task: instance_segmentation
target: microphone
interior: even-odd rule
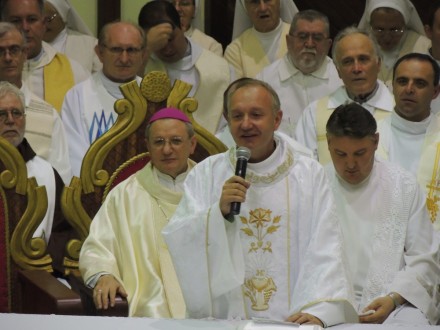
[[[235,174],[243,178],[245,178],[246,173],[247,163],[251,155],[251,150],[246,147],[241,146],[243,147],[238,147],[236,151],[236,156],[237,160]],[[232,202],[231,205],[230,211],[230,215],[238,215],[240,212],[241,203],[239,202]]]

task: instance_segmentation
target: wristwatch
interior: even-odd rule
[[[392,299],[392,300],[394,304],[395,308],[399,308],[401,305],[399,302],[399,300],[396,294],[392,292],[387,295],[388,296]]]

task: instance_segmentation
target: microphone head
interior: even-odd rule
[[[248,161],[251,155],[251,150],[249,148],[242,146],[241,146],[236,149],[236,157],[237,159],[242,158]]]

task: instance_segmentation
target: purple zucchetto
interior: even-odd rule
[[[150,124],[160,119],[167,119],[165,118],[176,119],[185,122],[191,123],[191,122],[187,116],[180,110],[175,108],[164,108],[153,114],[148,123]]]

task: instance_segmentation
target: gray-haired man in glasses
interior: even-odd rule
[[[22,82],[22,70],[27,58],[27,49],[25,46],[26,39],[23,33],[13,24],[6,22],[0,22],[0,81],[6,81],[18,87],[25,96],[25,106],[28,119],[26,127],[25,136],[32,146],[37,155],[48,161],[59,173],[65,183],[69,182],[71,178],[71,168],[69,158],[67,142],[63,125],[60,117],[52,105],[44,101],[30,91],[28,87]]]
[[[327,55],[333,41],[329,38],[329,19],[323,14],[314,10],[305,10],[297,13],[293,18],[289,32],[286,38],[288,52],[285,56],[266,67],[257,75],[257,79],[263,80],[271,85],[279,95],[283,112],[283,118],[279,130],[293,137],[297,123],[302,112],[308,104],[332,92],[343,84],[332,61]]]
[[[88,79],[72,88],[66,95],[62,108],[62,119],[66,129],[73,175],[79,176],[83,157],[91,144],[111,127],[118,116],[113,107],[116,100],[124,97],[119,89],[120,84],[135,80],[140,84],[141,78],[136,75],[145,60],[145,36],[143,30],[134,24],[126,22],[114,22],[104,26],[100,32],[95,50],[103,66],[102,70],[95,73]]]

